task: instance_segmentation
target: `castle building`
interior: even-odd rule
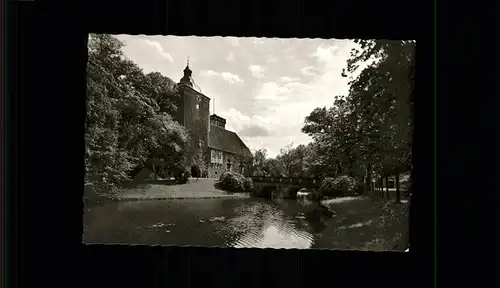
[[[189,157],[196,157],[196,155],[202,155],[200,160],[205,164],[200,167],[207,174],[209,178],[216,178],[226,171],[238,172],[245,175],[249,170],[252,155],[250,150],[236,133],[225,129],[226,119],[214,114],[210,116],[210,98],[194,89],[191,76],[192,72],[189,67],[189,62],[184,71],[184,75],[178,84],[180,97],[178,98],[176,120],[189,130],[192,143],[191,149],[188,153]]]

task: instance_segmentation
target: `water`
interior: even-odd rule
[[[318,205],[306,201],[282,200],[271,201],[263,199],[251,198],[247,199],[202,199],[180,200],[155,200],[109,203],[99,206],[87,207],[84,216],[84,243],[138,244],[155,245],[206,246],[277,248],[296,248],[300,249],[311,248],[361,248],[364,243],[372,240],[369,232],[365,233],[361,229],[370,219],[353,219],[330,212],[323,206],[321,210]],[[346,227],[355,229],[346,234]]]

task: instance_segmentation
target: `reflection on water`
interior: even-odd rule
[[[361,233],[360,228],[370,223],[365,219],[355,218],[346,215],[351,212],[351,208],[334,207],[341,212],[335,212],[322,205],[286,200],[273,201],[262,199],[202,199],[172,200],[155,200],[109,203],[99,206],[87,207],[84,216],[84,233],[83,238],[85,243],[109,243],[159,245],[203,246],[277,248],[338,248],[361,247],[363,243],[353,244],[353,239],[366,242],[372,240],[373,233]],[[359,208],[358,211],[365,211],[367,208]],[[342,231],[352,231],[347,233]]]
[[[314,241],[314,234],[326,226],[321,224],[321,219],[316,219],[309,215],[314,206],[301,205],[295,201],[287,200],[272,201],[260,199],[195,199],[193,200],[159,200],[128,202],[108,203],[101,206],[90,207],[86,208],[84,219],[85,229],[83,237],[86,243],[115,243],[177,245],[215,246],[287,248],[310,248]]]

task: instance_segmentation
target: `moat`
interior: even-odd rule
[[[325,202],[323,206],[306,201],[288,200],[270,200],[255,198],[246,199],[206,199],[123,201],[85,207],[83,241],[88,244],[94,243],[199,246],[251,247],[266,248],[291,248],[304,249],[309,248],[387,250],[402,251],[406,250],[408,223],[405,215],[391,220],[383,215],[384,203],[375,203],[369,198],[349,198],[337,199]],[[407,209],[406,204],[401,204],[402,209]]]

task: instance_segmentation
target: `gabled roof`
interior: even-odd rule
[[[211,148],[234,154],[241,155],[245,157],[251,157],[252,155],[249,148],[245,144],[236,133],[227,130],[218,126],[210,124],[209,141],[208,146]]]

